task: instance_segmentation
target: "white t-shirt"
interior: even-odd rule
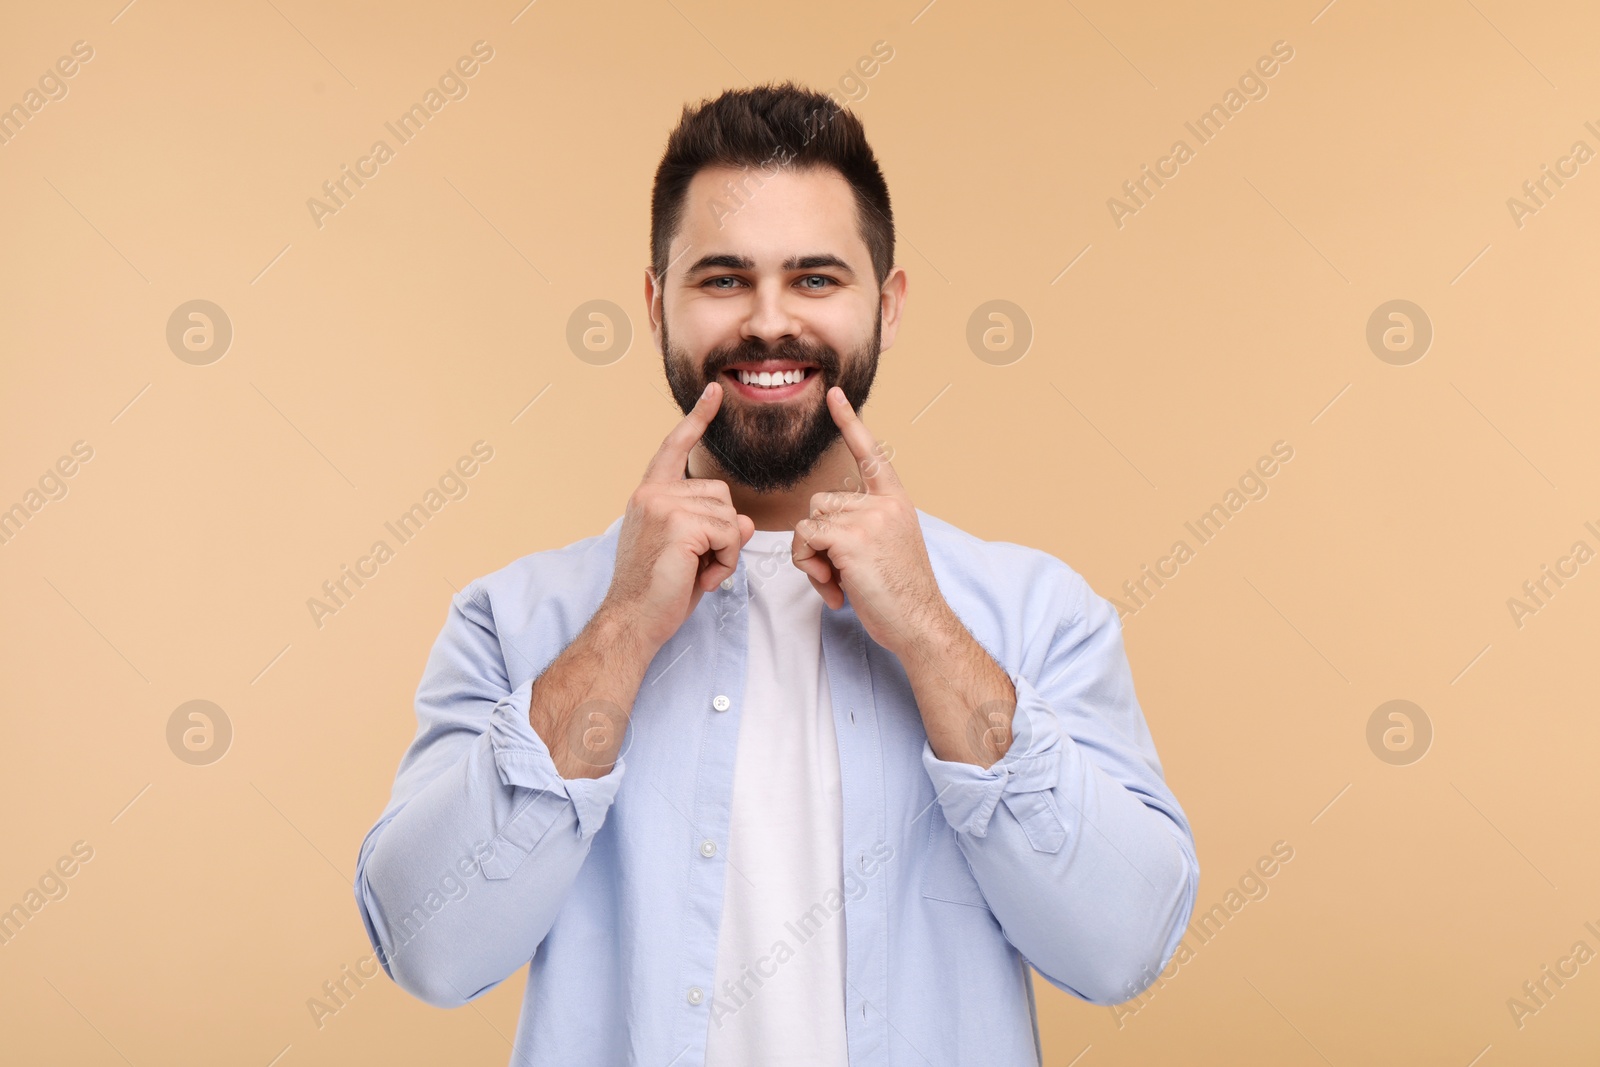
[[[846,1066],[841,786],[835,727],[821,644],[822,598],[790,558],[793,531],[756,531],[743,550],[750,592],[747,676],[739,730],[723,909],[708,1034],[707,1067]]]

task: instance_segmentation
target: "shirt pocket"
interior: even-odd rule
[[[968,862],[961,850],[954,830],[936,807],[929,812],[930,824],[925,864],[921,882],[921,893],[924,898],[988,909],[988,905]]]

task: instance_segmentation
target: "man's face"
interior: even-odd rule
[[[839,434],[826,405],[826,389],[838,384],[858,411],[868,398],[880,352],[888,347],[898,322],[898,294],[903,291],[903,271],[892,274],[894,299],[886,300],[875,281],[868,250],[859,232],[857,207],[850,185],[831,167],[797,172],[784,168],[767,177],[758,169],[707,168],[692,178],[685,200],[685,218],[670,247],[664,287],[647,288],[669,385],[682,411],[690,411],[709,381],[719,380],[725,396],[702,441],[727,476],[759,492],[787,491],[806,476]],[[747,377],[765,372],[773,383],[765,386]],[[654,300],[660,296],[659,322]]]

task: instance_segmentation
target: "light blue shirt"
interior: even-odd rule
[[[654,659],[640,688],[616,763],[602,778],[563,780],[528,716],[532,683],[585,626],[610,587],[621,517],[602,534],[521,558],[456,594],[416,691],[417,734],[400,762],[390,802],[360,847],[355,890],[360,914],[385,970],[402,988],[433,1006],[459,1007],[530,966],[512,1063],[684,1067],[703,1064],[713,998],[735,759],[746,673],[749,553],[723,588],[711,591]],[[1116,611],[1064,562],[1036,548],[981,540],[919,509],[921,527],[939,589],[959,619],[1011,678],[1017,695],[1009,753],[989,769],[934,757],[906,674],[897,657],[870,639],[850,606],[822,610],[822,642],[837,734],[843,813],[842,896],[817,902],[846,920],[845,1024],[851,1065],[1038,1065],[1042,1060],[1029,964],[1053,986],[1097,1005],[1125,1002],[1149,985],[1175,951],[1194,906],[1200,874],[1190,827],[1165,778],[1135,693]],[[740,995],[759,995],[760,973],[749,971]],[[789,948],[797,949],[809,926],[798,916]]]

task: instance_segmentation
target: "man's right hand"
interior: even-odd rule
[[[720,407],[723,386],[713,381],[684,419],[667,435],[628,502],[619,536],[614,575],[601,610],[610,610],[653,649],[659,649],[676,633],[704,595],[735,571],[739,552],[755,531],[752,519],[735,511],[725,481],[686,478],[687,458]]]

